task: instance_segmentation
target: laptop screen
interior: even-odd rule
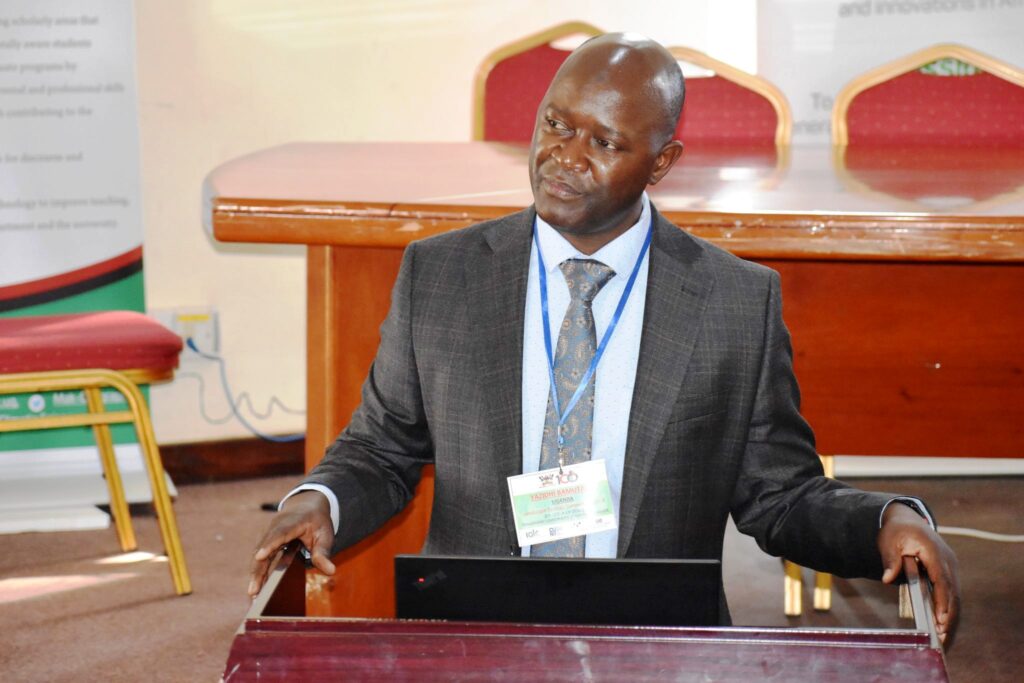
[[[580,559],[401,555],[395,557],[397,618],[536,623],[679,626],[719,626],[719,595],[721,583],[721,566],[718,560],[610,559]]]

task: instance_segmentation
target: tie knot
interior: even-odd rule
[[[563,262],[559,266],[563,273],[573,300],[581,300],[586,304],[590,304],[604,285],[615,275],[615,270],[597,260],[570,259]]]

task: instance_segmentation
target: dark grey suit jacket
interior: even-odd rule
[[[793,372],[789,335],[782,321],[778,274],[690,236],[652,211],[654,227],[641,347],[631,410],[622,490],[618,552],[619,557],[720,558],[728,514],[769,553],[842,576],[879,576],[881,568],[876,542],[880,512],[891,496],[861,492],[823,477],[810,429],[799,413],[799,392]],[[532,209],[412,244],[406,250],[388,316],[381,329],[381,344],[351,422],[307,479],[330,487],[339,498],[341,523],[335,549],[350,546],[380,526],[409,501],[424,463],[436,465],[435,496],[424,553],[506,555],[517,550],[505,478],[521,472],[521,372],[525,296],[534,214]]]

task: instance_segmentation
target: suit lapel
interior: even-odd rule
[[[485,245],[479,257],[467,259],[466,274],[468,305],[478,345],[475,353],[480,369],[480,382],[487,388],[485,412],[494,438],[492,462],[481,462],[480,467],[493,468],[492,473],[504,481],[506,477],[519,474],[522,468],[522,347],[524,331],[524,311],[534,213],[531,208],[495,222],[484,234]],[[515,529],[508,495],[501,495],[502,505],[510,546],[517,546]]]
[[[651,249],[647,291],[638,365],[629,422],[621,499],[617,555],[623,557],[628,549],[637,520],[650,471],[670,414],[684,380],[700,326],[699,321],[705,311],[715,275],[704,264],[699,244],[651,208],[655,229]]]

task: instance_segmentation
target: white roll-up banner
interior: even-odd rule
[[[4,0],[0,5],[0,316],[21,316],[117,309],[144,310],[138,119],[136,87],[133,4],[124,0]],[[0,418],[31,414],[57,414],[84,410],[81,393],[0,396]],[[75,429],[0,434],[0,451],[92,445],[90,429]],[[118,444],[135,441],[131,427],[116,427],[113,434]],[[124,403],[117,392],[104,392],[105,403]]]
[[[789,100],[794,114],[793,143],[797,145],[830,142],[830,118],[834,99],[840,89],[860,74],[927,47],[942,43],[960,44],[1024,69],[1024,0],[758,0],[758,73],[779,87]],[[951,101],[949,107],[964,106]]]

